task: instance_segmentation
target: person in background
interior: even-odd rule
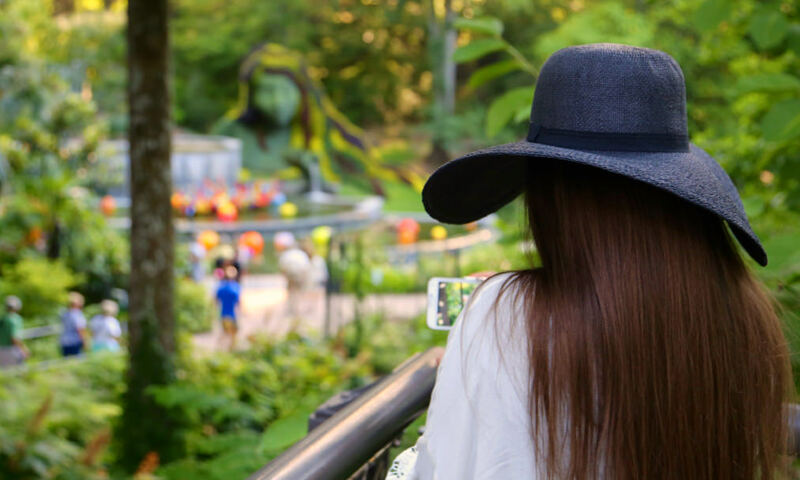
[[[201,283],[205,275],[205,267],[203,263],[206,256],[206,248],[198,241],[194,241],[190,246],[190,256],[191,274],[192,280],[196,283]]]
[[[247,246],[238,243],[235,250],[235,266],[237,267],[239,278],[236,280],[241,284],[243,278],[246,273],[253,256],[253,251]]]
[[[311,282],[312,264],[308,254],[299,248],[294,236],[288,232],[282,232],[275,236],[275,249],[278,256],[278,268],[285,278],[287,285],[287,315],[291,322],[291,330],[297,330],[301,316],[300,311],[303,293]]]
[[[0,319],[0,367],[5,367],[20,364],[29,356],[29,351],[21,339],[22,323],[22,318],[18,313],[22,307],[22,301],[17,297],[12,295],[5,298],[5,305],[6,311]]]
[[[60,342],[62,353],[64,357],[73,356],[81,354],[87,342],[87,335],[86,330],[87,322],[85,317],[81,310],[84,304],[84,299],[82,295],[76,292],[70,292],[68,298],[68,309],[62,313],[61,318],[63,330],[60,338]]]
[[[120,347],[119,342],[122,333],[119,322],[116,317],[118,313],[118,306],[116,302],[107,299],[101,302],[101,313],[92,317],[89,323],[89,328],[92,335],[92,351],[118,351]]]
[[[236,336],[238,330],[237,317],[237,309],[240,305],[240,285],[237,280],[238,272],[235,266],[229,265],[224,270],[224,276],[220,283],[215,296],[216,300],[220,307],[220,314],[223,330],[223,338],[228,337],[229,341],[229,350],[233,350],[235,346]]]
[[[215,260],[215,275],[221,282],[225,277],[225,270],[227,266],[232,266],[236,269],[237,273],[236,281],[240,283],[241,281],[241,266],[237,258],[236,250],[231,244],[224,244],[218,247],[217,256]]]
[[[318,253],[310,239],[306,239],[301,243],[301,248],[308,257],[310,262],[310,266],[308,270],[301,295],[303,299],[300,303],[303,308],[303,313],[306,318],[324,318],[326,305],[326,289],[328,278],[328,269],[324,258]]]
[[[325,287],[328,277],[328,269],[324,258],[316,252],[314,246],[310,240],[305,240],[302,244],[302,249],[310,259],[311,267],[311,273],[309,277],[310,285],[307,286],[310,288],[314,288]]]

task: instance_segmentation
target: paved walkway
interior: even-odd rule
[[[288,312],[286,284],[282,275],[248,275],[242,281],[241,315],[237,340],[237,348],[246,348],[249,338],[256,334],[280,338],[290,332],[294,324]],[[361,304],[362,315],[382,314],[389,320],[407,320],[425,312],[427,298],[424,293],[392,294],[368,295]],[[300,320],[295,322],[299,332],[307,334],[320,333],[324,331],[326,316],[326,303],[324,291],[320,289],[304,293],[297,303]],[[335,332],[339,328],[353,319],[356,303],[354,295],[336,294],[329,299],[330,313],[329,319],[331,332]],[[202,350],[211,351],[229,348],[222,334],[221,325],[216,321],[212,331],[194,336],[194,344]],[[211,296],[215,286],[214,278],[209,278],[205,281]]]

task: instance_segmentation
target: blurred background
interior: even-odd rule
[[[308,414],[333,394],[365,385],[388,373],[414,353],[446,342],[446,334],[424,325],[428,278],[524,268],[537,261],[535,247],[525,235],[521,207],[516,202],[472,225],[439,225],[425,214],[419,196],[426,177],[437,167],[473,149],[524,138],[534,85],[543,60],[563,46],[611,41],[665,50],[680,63],[686,77],[690,136],[721,163],[739,188],[747,212],[768,253],[769,266],[753,268],[776,298],[793,352],[800,350],[800,9],[797,1],[503,0],[171,0],[166,13],[170,42],[161,44],[168,58],[170,161],[160,166],[171,178],[170,204],[174,230],[174,315],[159,318],[155,328],[176,332],[163,377],[143,390],[154,406],[131,424],[131,373],[149,368],[127,357],[131,252],[131,192],[128,126],[127,2],[123,0],[0,0],[0,294],[19,298],[22,308],[9,301],[3,313],[29,355],[0,370],[0,478],[31,478],[245,478],[306,434]],[[224,291],[233,283],[239,299],[236,332],[220,320]],[[79,356],[64,357],[65,334],[80,313],[85,347]],[[409,428],[405,444],[413,443],[417,428]]]

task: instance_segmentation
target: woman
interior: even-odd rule
[[[89,323],[92,341],[92,351],[119,351],[120,347],[119,342],[122,333],[120,325],[116,317],[118,313],[118,306],[116,302],[112,300],[107,299],[100,302],[101,313],[92,317]]]
[[[440,222],[463,223],[485,216],[524,192],[530,227],[541,262],[540,268],[495,276],[482,284],[450,334],[429,409],[426,431],[418,443],[413,477],[423,479],[591,479],[734,479],[772,478],[779,473],[779,456],[786,447],[786,419],[782,404],[792,390],[786,343],[771,303],[741,258],[727,228],[757,263],[766,264],[766,253],[750,227],[733,183],[711,157],[688,142],[683,76],[677,63],[663,52],[617,45],[602,44],[568,48],[555,53],[543,66],[536,86],[528,140],[475,152],[441,167],[429,180],[422,194],[427,211]]]
[[[82,311],[84,303],[84,298],[79,292],[69,292],[68,297],[68,308],[61,314],[62,327],[62,331],[60,339],[62,354],[65,357],[80,355],[87,343],[87,334],[86,330],[87,324],[86,319]]]

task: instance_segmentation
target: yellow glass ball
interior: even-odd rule
[[[431,230],[431,238],[435,240],[442,240],[446,238],[447,238],[447,232],[446,228],[440,225],[435,225]]]
[[[298,208],[294,203],[290,202],[286,202],[279,207],[279,213],[281,217],[287,218],[291,218],[296,216],[298,212]]]

